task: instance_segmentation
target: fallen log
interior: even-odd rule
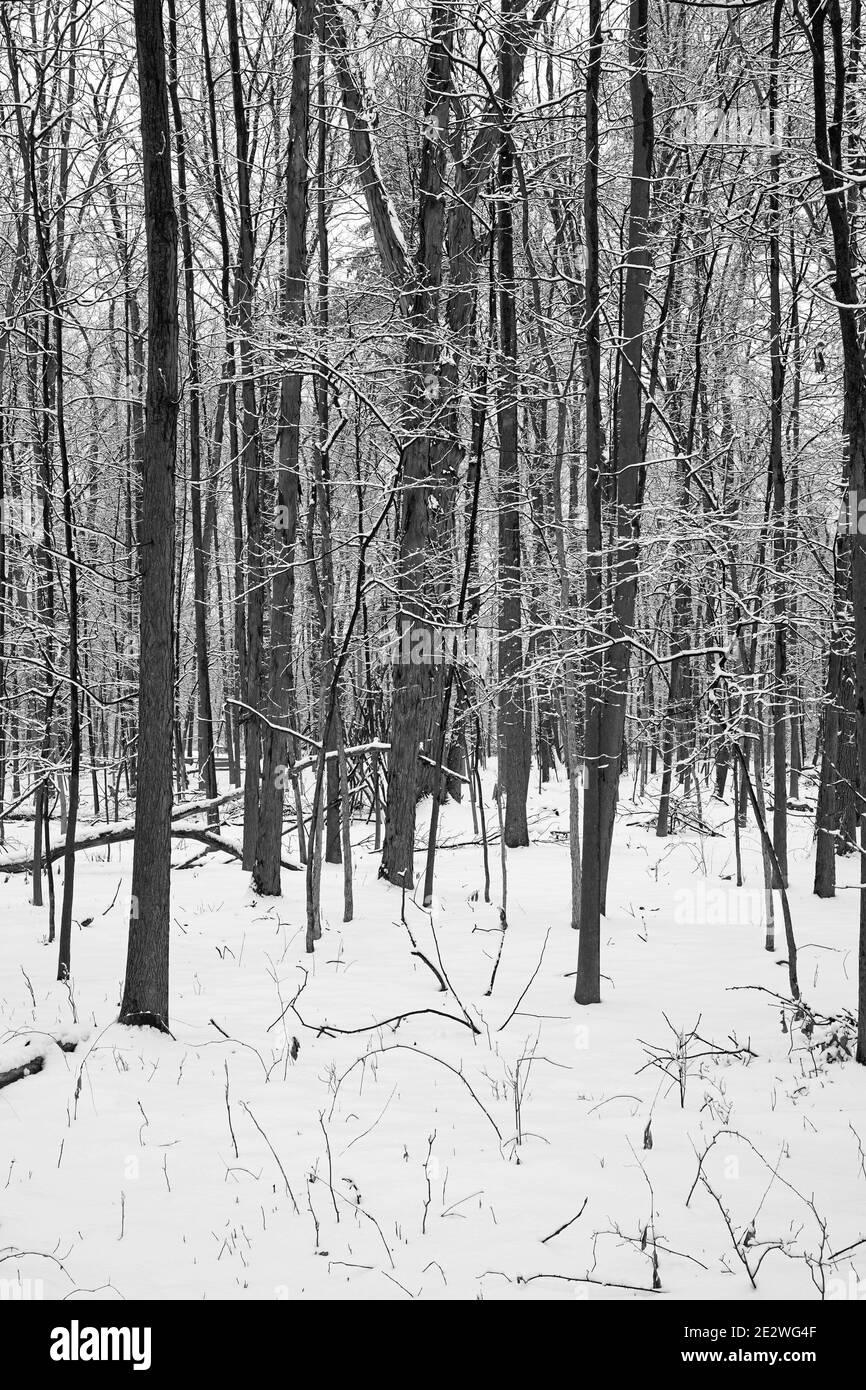
[[[214,833],[198,827],[190,827],[178,826],[172,828],[171,833],[173,837],[193,840],[202,843],[210,850],[224,852],[239,860],[243,858],[242,850],[229,841]],[[301,866],[290,860],[281,857],[280,863],[282,867],[290,871],[301,872]]]
[[[234,788],[213,798],[200,800],[196,802],[178,803],[171,813],[171,819],[175,820],[198,814],[203,814],[210,810],[241,799],[244,795],[243,788]]]
[[[46,1049],[50,1044],[46,1042],[41,1044],[42,1050],[35,1051],[32,1056],[25,1061],[0,1071],[0,1089],[28,1076],[41,1072],[44,1068],[46,1056]],[[67,1053],[74,1052],[82,1038],[73,1041],[53,1039],[49,1041]],[[29,1046],[29,1042],[23,1045]]]
[[[118,823],[88,832],[77,838],[72,847],[73,853],[96,849],[101,847],[133,840],[135,833],[134,821]],[[230,841],[217,834],[202,827],[186,825],[176,821],[171,828],[171,838],[191,840],[204,844],[209,850],[223,852],[235,858],[242,859],[242,851]],[[0,857],[0,874],[14,874],[32,871],[33,860],[31,855]],[[65,846],[61,843],[52,847],[49,857],[52,862],[64,858]],[[290,871],[301,872],[301,866],[289,860],[281,859],[281,866]],[[180,814],[188,814],[192,811],[198,812],[203,807],[197,806],[184,809]]]
[[[36,1054],[31,1061],[24,1065],[17,1066],[5,1071],[0,1071],[0,1089],[28,1076],[40,1072],[44,1066],[44,1055]]]

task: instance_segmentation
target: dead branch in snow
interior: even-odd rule
[[[541,1243],[546,1243],[553,1239],[574,1224],[583,1213],[586,1207],[588,1200],[586,1196],[578,1212],[571,1218],[548,1235],[542,1239]]]
[[[290,1183],[282,1163],[270,1140],[251,1110],[249,1106],[245,1101],[241,1101],[241,1107],[247,1114],[267,1145],[276,1162],[284,1181],[287,1194],[291,1200],[296,1214],[300,1214]]]
[[[550,933],[550,929],[548,928],[538,962],[530,978],[504,1022],[497,1031],[502,1032],[517,1012],[521,1003],[531,987],[541,967]],[[503,924],[503,941],[504,939],[505,924]],[[491,988],[494,981],[491,980]]]
[[[398,1025],[408,1018],[425,1015],[431,1015],[453,1021],[468,1028],[476,1035],[480,1035],[480,1030],[474,1022],[468,1018],[461,1018],[444,1011],[428,1008],[409,1010],[389,1018],[354,1028],[343,1028],[330,1023],[311,1024],[305,1021],[296,1010],[292,1008],[302,1025],[321,1036],[352,1035],[377,1030],[393,1024]]]
[[[527,1284],[539,1279],[554,1279],[574,1283],[587,1284],[610,1288],[627,1290],[649,1294],[661,1293],[660,1289],[598,1279],[587,1276],[581,1276],[542,1272],[528,1276],[518,1275],[516,1280],[517,1284]]]

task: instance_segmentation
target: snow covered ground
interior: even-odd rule
[[[0,1071],[44,1054],[44,1069],[0,1090],[0,1283],[49,1298],[689,1298],[851,1298],[865,1293],[866,1177],[866,1075],[824,1031],[783,1030],[780,996],[788,993],[784,950],[764,951],[758,844],[751,824],[744,837],[745,888],[736,890],[730,805],[704,804],[721,836],[656,839],[649,823],[656,799],[620,807],[603,941],[604,1003],[581,1010],[572,1001],[578,939],[570,926],[566,787],[531,792],[533,846],[508,853],[508,931],[500,938],[499,844],[491,844],[491,904],[483,902],[483,868],[467,804],[444,809],[434,911],[423,912],[379,880],[370,827],[355,828],[355,921],[342,925],[342,869],[324,866],[325,931],[313,957],[304,952],[304,877],[286,872],[281,900],[256,899],[239,864],[215,853],[173,875],[172,1038],[115,1024],[125,960],[131,845],[79,856],[71,989],[55,983],[56,953],[23,874],[0,881]],[[851,890],[823,903],[812,897],[812,817],[791,812],[791,897],[804,997],[814,1010],[837,1016],[855,1004],[857,900]],[[683,1084],[647,1063],[693,1030]],[[29,826],[10,826],[8,850],[27,844]],[[486,788],[490,834],[497,832],[490,768]],[[856,882],[856,863],[840,860],[840,884]],[[199,847],[179,843],[173,853],[179,865]],[[55,1044],[85,1036],[73,1052]]]

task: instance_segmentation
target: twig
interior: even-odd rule
[[[558,1228],[547,1236],[543,1238],[541,1243],[546,1243],[560,1234],[576,1222],[582,1214],[586,1207],[588,1200],[586,1196],[580,1209],[574,1217],[564,1223]]]
[[[332,1158],[328,1134],[325,1126],[323,1112],[319,1112],[319,1120],[325,1140],[326,1150],[328,1165],[328,1184],[337,1223],[339,1224],[340,1216],[334,1192]]]
[[[514,1006],[504,1022],[497,1031],[502,1032],[516,1013],[522,1001],[528,992],[540,970],[550,933],[550,928],[548,928],[537,965],[525,987],[518,998]]]
[[[447,1062],[435,1055],[418,1048],[404,1044],[396,1043],[369,1051],[354,1061],[336,1084],[334,1099],[329,1114],[329,1119],[333,1111],[340,1085],[358,1065],[363,1065],[373,1057],[397,1050],[405,1051],[414,1056],[421,1056],[444,1067],[457,1078],[467,1090],[475,1103],[485,1116],[497,1135],[500,1145],[504,1142],[501,1131],[492,1116],[480,1100],[463,1074]]]
[[[229,1086],[229,1074],[227,1060],[224,1064],[226,1080],[225,1091],[225,1100],[228,1120],[228,1124],[233,1145],[236,1158],[239,1158],[239,1151],[233,1127],[230,1107]]]
[[[572,1282],[633,1291],[650,1294],[657,1294],[663,1290],[628,1284],[597,1279],[587,1276],[575,1276],[563,1274],[542,1272],[528,1276],[517,1275],[517,1284],[526,1284],[538,1279],[554,1279]]]
[[[292,1201],[295,1212],[299,1215],[299,1210],[287,1176],[280,1160],[268,1137],[256,1119],[247,1103],[242,1101],[240,1106],[249,1116],[258,1131],[263,1137],[277,1164],[284,1179],[286,1190]]]

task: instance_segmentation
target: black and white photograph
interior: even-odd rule
[[[828,1378],[866,1298],[866,21],[853,0],[0,0],[0,1334],[29,1347],[42,1373],[221,1372],[226,1317],[267,1356],[299,1321],[272,1304],[467,1303],[572,1306],[567,1336],[604,1337],[614,1365],[808,1364]],[[198,1351],[168,1349],[179,1325]]]

